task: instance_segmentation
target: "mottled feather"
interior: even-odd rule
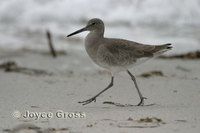
[[[170,44],[160,45],[148,45],[135,42],[121,39],[114,39],[106,38],[101,42],[104,43],[100,45],[97,52],[100,60],[100,62],[104,62],[110,65],[115,66],[120,66],[129,65],[136,62],[137,59],[145,57],[149,57],[150,58],[154,56],[155,55],[153,54],[163,50],[168,49]]]

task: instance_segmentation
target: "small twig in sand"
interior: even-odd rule
[[[57,56],[57,55],[54,49],[51,37],[51,34],[49,30],[48,29],[46,33],[47,37],[50,50],[51,53],[54,58]]]

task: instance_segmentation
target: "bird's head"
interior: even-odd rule
[[[76,34],[86,31],[92,31],[102,33],[104,33],[104,24],[102,20],[97,18],[92,18],[94,19],[89,20],[86,26],[83,28],[72,33],[67,36],[68,37],[69,37]]]

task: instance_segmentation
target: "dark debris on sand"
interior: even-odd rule
[[[26,74],[31,75],[38,75],[36,76],[45,75],[52,75],[52,73],[50,73],[44,70],[41,70],[29,68],[18,66],[16,62],[12,61],[9,61],[5,62],[1,64],[0,65],[0,69],[2,69],[6,72],[14,72]]]
[[[145,72],[140,75],[140,77],[148,78],[154,76],[164,76],[164,75],[162,71],[151,71],[149,72]]]
[[[183,59],[200,59],[200,51],[195,51],[197,52],[191,52],[183,54],[178,54],[170,56],[161,56],[158,58],[169,59],[174,59],[178,58]]]
[[[35,133],[54,133],[61,132],[65,132],[69,131],[69,128],[68,127],[56,128],[51,127],[47,128],[43,128],[36,126],[32,124],[22,124],[20,125],[19,125],[15,127],[12,129],[4,129],[2,130],[3,132],[12,133],[26,132],[29,131],[27,132],[31,131],[29,132],[33,131]]]

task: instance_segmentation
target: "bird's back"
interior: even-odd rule
[[[99,46],[97,53],[97,58],[99,63],[104,66],[121,66],[119,67],[129,66],[137,62],[137,59],[144,58],[150,58],[157,54],[157,53],[161,53],[171,49],[170,44],[158,45],[151,45],[141,44],[136,42],[120,39],[108,38],[104,38],[104,39]]]

